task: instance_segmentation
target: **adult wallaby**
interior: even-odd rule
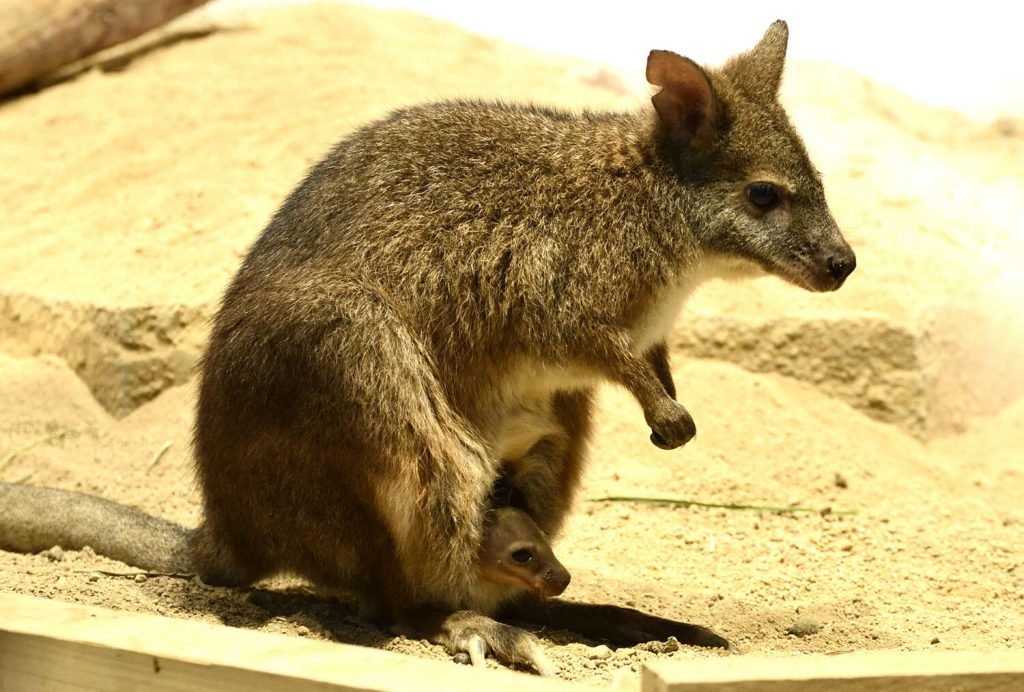
[[[504,661],[529,660],[541,671],[552,670],[532,634],[491,619],[495,615],[557,626],[624,643],[675,635],[682,642],[723,647],[727,642],[708,630],[619,608],[524,597],[522,588],[498,588],[476,569],[492,487],[506,473],[511,500],[551,536],[558,534],[578,484],[588,438],[592,388],[602,380],[623,384],[641,404],[654,444],[671,450],[694,436],[695,422],[675,398],[664,339],[688,294],[706,277],[768,271],[814,292],[838,289],[855,266],[855,257],[830,215],[818,174],[777,99],[787,43],[787,26],[779,20],[754,48],[711,70],[669,51],[651,52],[646,79],[660,89],[650,107],[629,113],[572,113],[536,107],[478,102],[442,102],[402,109],[340,141],[288,198],[252,247],[224,297],[202,365],[194,444],[205,516],[193,532],[116,508],[125,519],[93,517],[94,530],[121,520],[127,548],[116,556],[127,562],[196,572],[208,583],[241,585],[284,570],[301,574],[322,588],[357,589],[368,617],[413,625],[454,651],[486,647]],[[49,548],[53,536],[38,540],[4,519],[0,542],[23,550]],[[19,516],[46,514],[45,494]],[[0,495],[15,503],[17,488],[7,485]]]

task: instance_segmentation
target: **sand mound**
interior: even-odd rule
[[[1013,128],[980,129],[953,113],[932,110],[830,65],[794,65],[787,76],[785,96],[829,187],[835,215],[858,251],[859,270],[838,294],[811,296],[772,278],[700,290],[673,337],[680,393],[697,420],[700,436],[683,450],[667,454],[650,446],[640,410],[623,392],[605,391],[586,487],[558,551],[574,574],[570,598],[620,603],[712,626],[746,650],[774,654],[889,647],[990,649],[1022,646],[1018,614],[1024,601],[1020,445],[1024,435],[1024,342],[1016,270],[1024,254],[1014,234],[1023,225],[1024,141]],[[423,17],[332,5],[224,19],[200,15],[98,61],[100,66],[47,90],[0,104],[0,184],[5,190],[0,262],[0,456],[19,450],[0,470],[0,478],[95,492],[192,525],[198,517],[188,449],[194,393],[189,378],[218,295],[262,225],[308,166],[344,133],[396,106],[426,99],[469,95],[595,108],[630,108],[644,101],[602,68],[490,41]],[[385,635],[350,619],[351,612],[298,595],[287,582],[248,594],[160,578],[138,582],[76,571],[118,565],[86,552],[68,552],[61,561],[0,552],[0,589],[296,634],[341,639],[443,659],[439,648]],[[552,633],[551,653],[568,678],[601,683],[649,658],[715,655],[691,650],[622,649],[609,658],[560,633]],[[604,495],[679,497],[705,502],[803,506],[859,512],[787,514],[589,502]],[[797,617],[813,618],[821,631],[803,638],[786,633]]]

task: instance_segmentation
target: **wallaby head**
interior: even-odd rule
[[[662,89],[652,98],[661,126],[666,129],[669,155],[692,198],[683,213],[708,256],[739,268],[752,264],[806,289],[816,291],[836,290],[855,268],[856,257],[844,239],[827,206],[820,177],[809,158],[801,140],[778,101],[789,31],[784,21],[776,21],[753,49],[734,57],[719,69],[705,70],[692,61],[669,51],[652,51],[648,59],[647,80]]]

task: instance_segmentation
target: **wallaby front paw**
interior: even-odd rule
[[[657,405],[656,409],[646,414],[646,419],[652,430],[650,438],[653,444],[662,449],[668,450],[677,448],[685,444],[695,436],[696,432],[695,422],[685,407],[670,399],[664,399]]]

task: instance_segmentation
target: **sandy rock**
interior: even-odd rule
[[[0,349],[14,355],[54,354],[62,357],[88,386],[98,401],[113,415],[121,418],[168,388],[185,382],[193,373],[206,332],[210,311],[206,306],[181,306],[106,307],[67,300],[57,300],[21,294],[0,293]]]
[[[53,547],[42,552],[41,555],[53,562],[63,562],[65,555],[64,550],[59,546],[53,546]]]
[[[797,619],[787,630],[787,634],[801,638],[816,634],[821,631],[821,625],[816,619],[804,616]]]
[[[879,420],[895,423],[914,434],[923,434],[925,427],[924,395],[913,333],[906,327],[878,317],[810,319],[770,318],[759,320],[712,316],[703,316],[680,324],[671,336],[672,349],[687,356],[731,361],[755,372],[776,372],[810,383],[831,395],[841,399]]]

